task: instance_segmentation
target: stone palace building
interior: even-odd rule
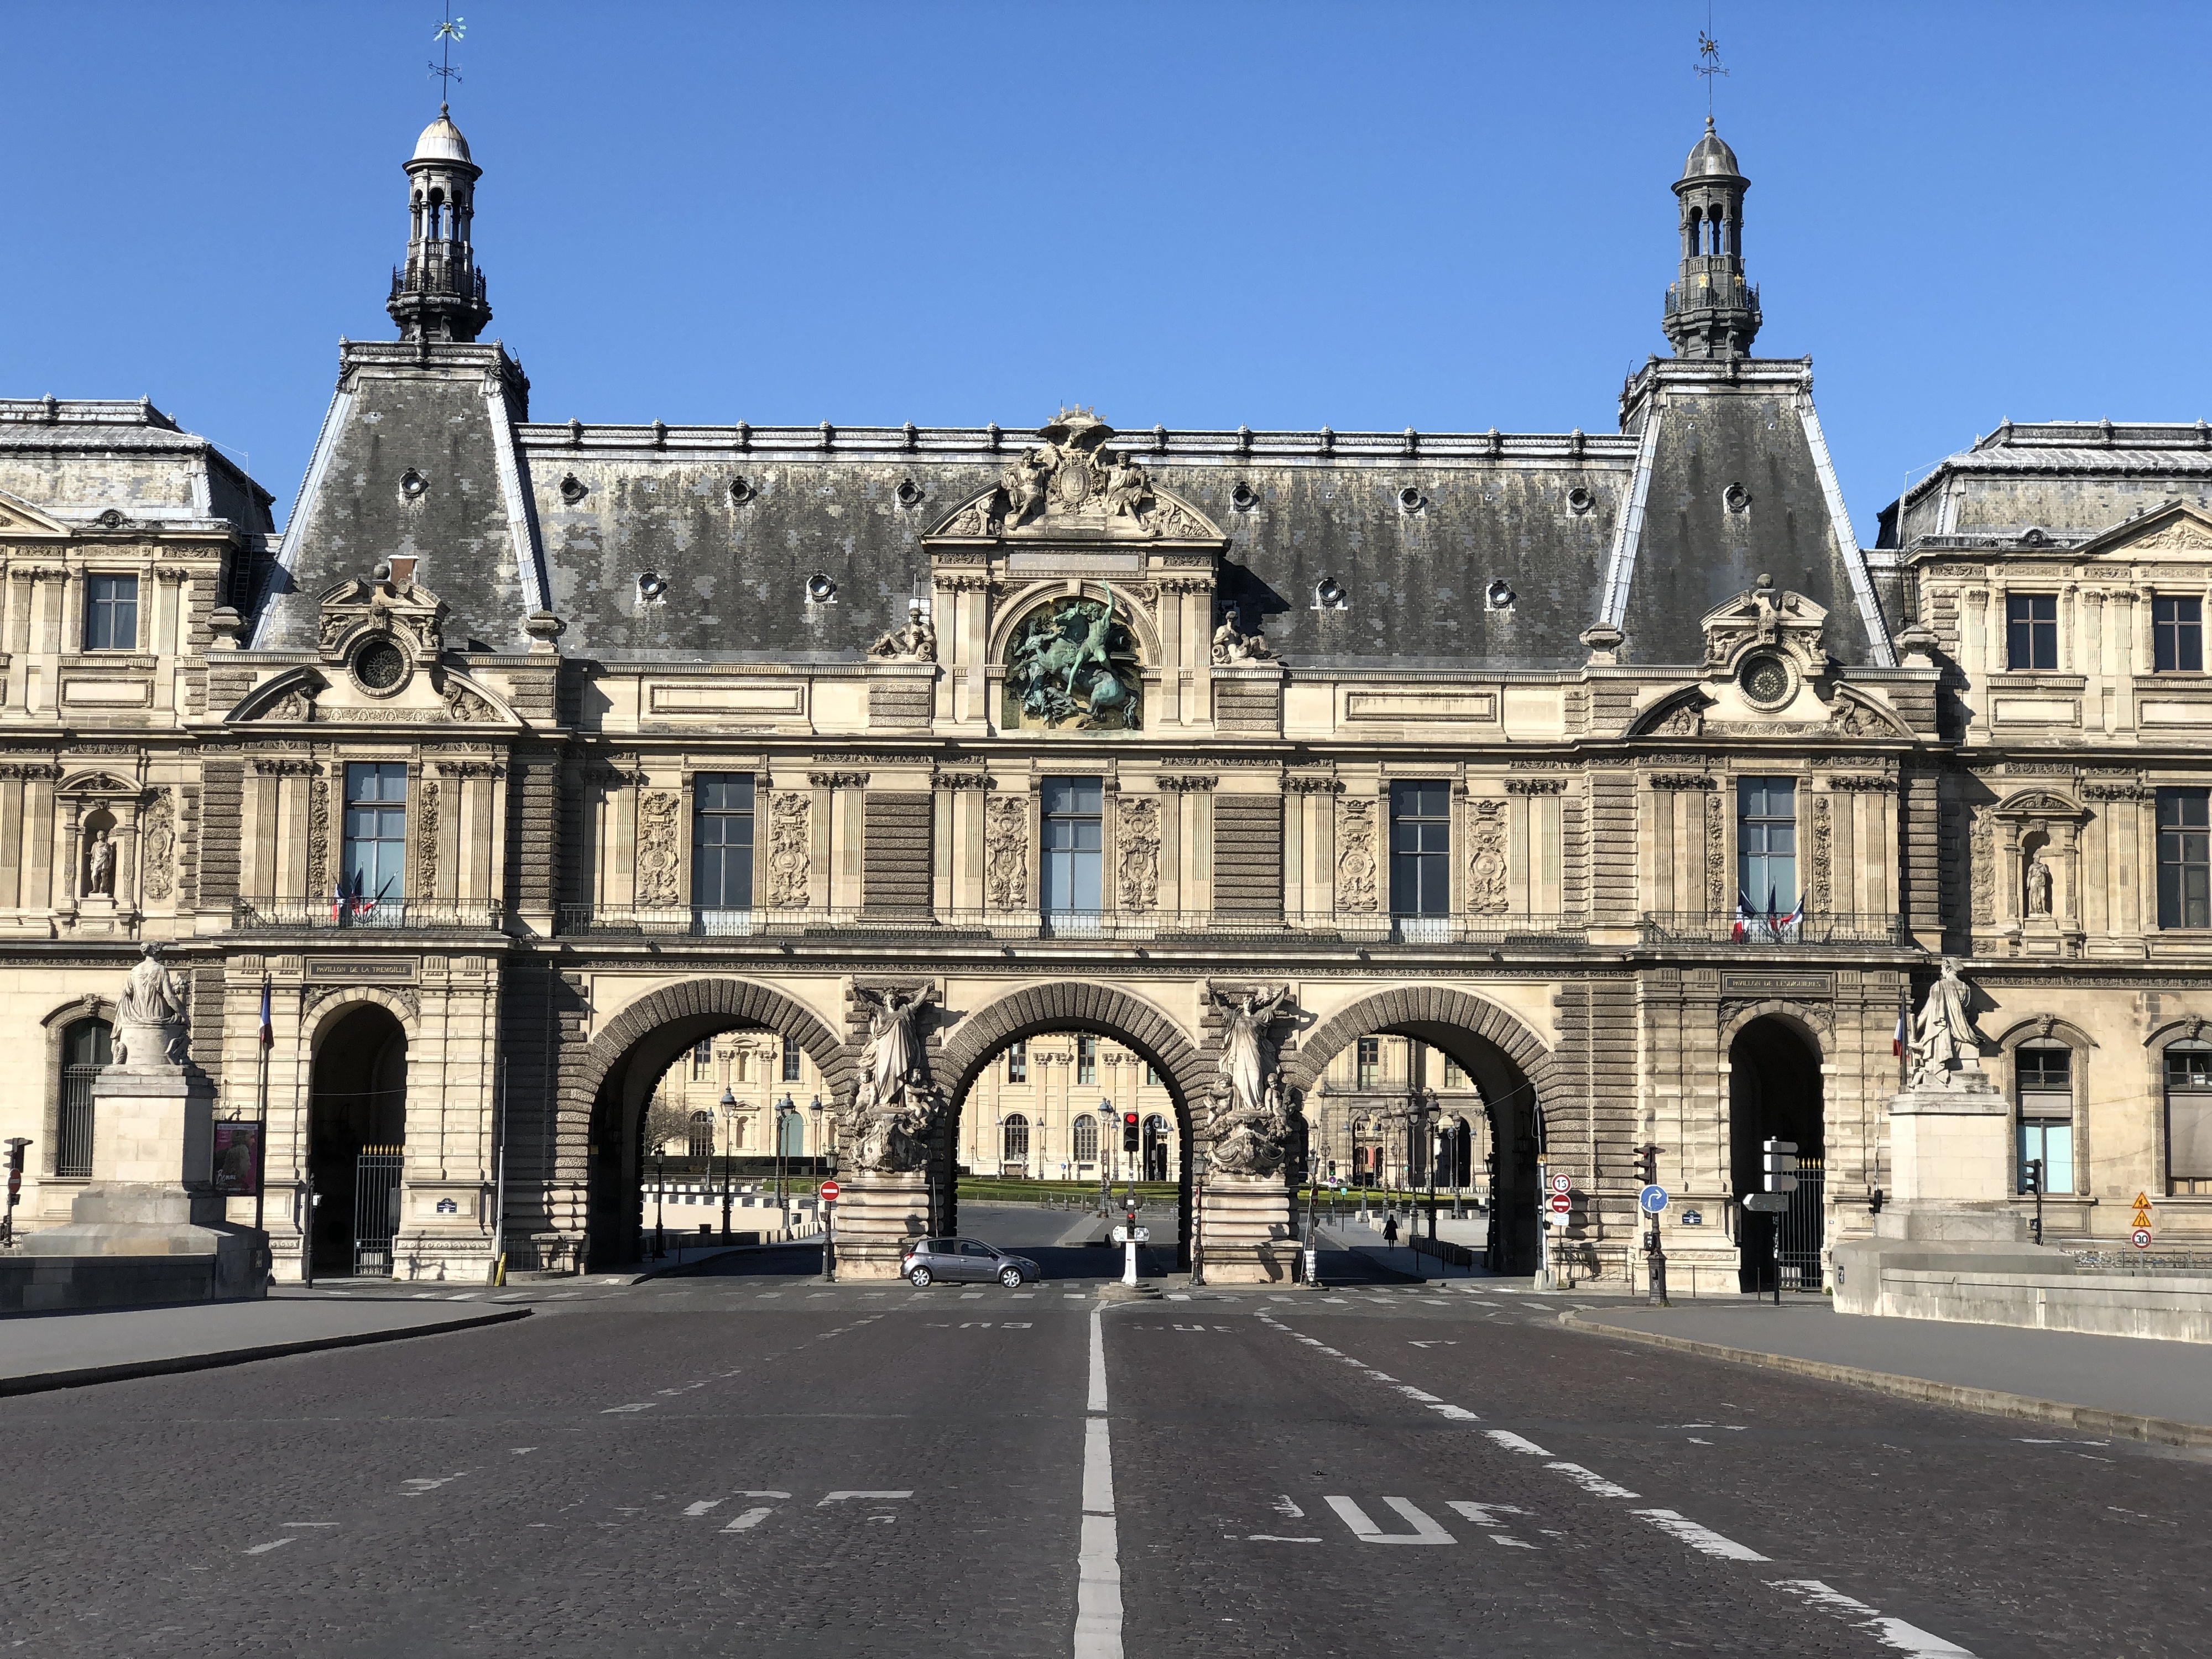
[[[1898,1021],[1946,953],[1960,957],[2055,1239],[2124,1240],[2140,1193],[2166,1238],[2212,1234],[2212,696],[2203,635],[2212,585],[2212,428],[2197,424],[2006,423],[1919,481],[1858,546],[1814,408],[1810,359],[1755,356],[1763,303],[1745,268],[1745,175],[1709,124],[1675,184],[1680,232],[1658,318],[1671,349],[1628,377],[1612,432],[1164,430],[1063,409],[1036,428],[625,426],[534,419],[523,367],[499,342],[471,241],[479,167],[442,114],[405,161],[406,245],[387,300],[398,338],[341,343],[336,391],[289,516],[217,449],[148,404],[33,398],[0,402],[0,1134],[29,1139],[21,1225],[58,1221],[90,1170],[115,995],[148,940],[191,986],[191,1057],[219,1085],[222,1117],[266,1121],[264,1213],[276,1268],[468,1280],[635,1258],[643,1107],[664,1074],[713,1040],[802,1056],[806,1148],[842,1147],[849,1272],[885,1272],[899,1234],[957,1225],[953,1170],[1075,1161],[1073,1119],[1010,1157],[1007,1056],[1109,1044],[1156,1082],[1133,1085],[1184,1195],[1172,1248],[1225,1279],[1285,1276],[1295,1172],[1387,1156],[1393,1181],[1425,1163],[1425,1108],[1480,1124],[1452,1156],[1494,1200],[1493,1264],[1639,1273],[1638,1147],[1656,1146],[1676,1287],[1821,1282],[1828,1250],[1883,1202]],[[1778,1224],[1739,1210],[1768,1136],[1797,1141],[1808,1179]],[[1388,1039],[1450,1073],[1360,1095],[1361,1041]],[[1540,1230],[1540,1189],[1566,1176],[1568,1224]]]

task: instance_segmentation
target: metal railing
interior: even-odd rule
[[[1909,939],[1899,913],[1812,912],[1794,921],[1761,916],[1739,920],[1732,912],[1644,912],[1640,927],[1645,944],[1710,943],[1740,945],[1747,951],[1845,945],[1904,945]]]
[[[2081,1271],[2177,1276],[2212,1276],[2212,1249],[2136,1250],[2130,1247],[2091,1246],[2087,1248],[2067,1248],[2067,1251]]]
[[[236,929],[467,930],[499,930],[504,921],[502,903],[496,900],[386,899],[360,905],[323,899],[289,898],[234,899],[232,924]]]
[[[1286,938],[1371,944],[1505,945],[1580,943],[1587,922],[1579,914],[1412,918],[1348,912],[1188,910],[1053,911],[957,908],[927,913],[872,912],[865,908],[720,909],[617,904],[563,904],[558,911],[557,929],[563,935],[758,938],[834,935],[925,934],[945,939],[1149,941],[1182,938]]]
[[[1679,283],[1668,285],[1663,314],[1673,315],[1681,312],[1718,307],[1759,309],[1759,289],[1755,284],[1723,276],[1706,285]]]

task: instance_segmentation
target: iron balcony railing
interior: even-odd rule
[[[1794,920],[1764,916],[1739,918],[1733,912],[1645,912],[1640,925],[1645,945],[1704,943],[1734,945],[1750,951],[1842,945],[1900,945],[1910,942],[1902,915],[1897,913],[1812,912]]]
[[[1580,943],[1587,921],[1578,914],[1447,917],[1405,917],[1346,912],[1187,910],[1059,911],[956,908],[908,913],[852,908],[730,909],[610,904],[561,906],[557,927],[562,934],[709,938],[790,937],[813,934],[922,934],[947,938],[1144,941],[1179,938],[1297,938],[1359,943],[1449,945]]]
[[[504,920],[503,906],[498,900],[385,899],[357,907],[351,902],[336,903],[327,898],[243,898],[233,901],[233,927],[239,929],[466,930],[500,930]]]
[[[1679,283],[1668,285],[1665,296],[1664,314],[1673,315],[1681,312],[1722,307],[1756,310],[1759,309],[1758,286],[1739,280],[1731,281],[1723,277],[1705,285]]]

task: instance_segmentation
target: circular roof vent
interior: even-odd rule
[[[807,580],[805,586],[806,600],[811,604],[827,604],[834,601],[837,592],[837,583],[825,574],[818,573]]]

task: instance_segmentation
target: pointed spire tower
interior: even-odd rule
[[[1704,135],[1690,153],[1682,177],[1672,186],[1679,200],[1681,246],[1680,276],[1666,292],[1663,328],[1678,356],[1686,358],[1739,358],[1747,356],[1762,321],[1757,289],[1745,281],[1742,252],[1743,198],[1749,187],[1732,150],[1717,135],[1710,113]]]
[[[468,144],[442,103],[439,118],[424,129],[405,167],[410,179],[410,233],[404,267],[395,269],[387,309],[405,340],[473,343],[491,317],[482,273],[475,267],[471,239],[474,185],[482,171],[471,162]]]

